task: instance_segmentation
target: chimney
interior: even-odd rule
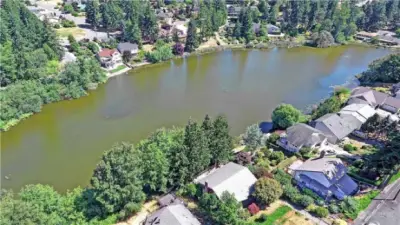
[[[320,157],[318,158],[324,158],[324,157],[326,153],[324,150],[320,152]]]

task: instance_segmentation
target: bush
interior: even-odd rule
[[[183,44],[178,42],[179,43],[176,43],[173,47],[173,54],[176,55],[182,56],[184,52],[184,46]]]
[[[151,52],[147,53],[146,57],[150,62],[155,63],[168,60],[172,58],[173,56],[172,50],[170,46],[162,41],[157,41],[156,46],[156,50],[155,50]]]
[[[53,26],[56,30],[57,29],[61,28],[60,24],[56,24]]]
[[[312,197],[305,195],[301,195],[297,200],[298,204],[302,205],[303,207],[307,207],[312,204],[313,204],[314,200]]]
[[[62,20],[61,25],[66,28],[75,27],[76,27],[76,25],[74,21],[70,20]]]
[[[79,13],[77,12],[72,12],[71,15],[75,17],[78,17],[79,15]]]
[[[274,179],[266,178],[261,178],[256,182],[255,186],[255,190],[253,194],[257,201],[262,205],[268,205],[275,201],[276,200],[282,195],[283,191],[280,184],[275,180]]]
[[[335,204],[330,204],[328,207],[330,213],[336,214],[340,212],[340,210],[339,206],[338,206]]]
[[[289,104],[282,104],[275,108],[272,114],[272,121],[275,127],[281,128],[285,129],[297,123],[302,122],[306,122],[307,118],[302,112],[291,105]]]
[[[350,144],[345,144],[343,148],[344,150],[348,152],[352,152],[357,150],[357,147]]]
[[[272,133],[269,137],[267,141],[271,143],[275,144],[278,139],[280,139],[280,136],[278,134],[274,133]]]
[[[323,218],[327,217],[329,213],[328,209],[327,209],[323,207],[317,207],[314,211],[315,215],[321,218]]]

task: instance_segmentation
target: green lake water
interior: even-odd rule
[[[390,50],[370,48],[359,46],[343,46],[327,49],[301,48],[286,49],[226,51],[181,59],[133,71],[126,75],[114,77],[87,96],[76,100],[60,102],[44,106],[42,111],[1,134],[1,184],[3,188],[20,189],[24,184],[41,183],[53,185],[59,191],[87,185],[93,170],[103,151],[110,148],[115,142],[122,141],[136,142],[158,128],[184,125],[190,117],[200,120],[207,114],[214,116],[221,112],[226,115],[231,126],[231,134],[236,135],[244,132],[247,126],[257,122],[269,120],[272,110],[281,102],[290,103],[302,109],[329,95],[333,85],[340,85],[350,80],[356,74],[365,70],[370,62],[390,53]]]

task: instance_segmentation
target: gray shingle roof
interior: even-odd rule
[[[327,114],[315,120],[315,127],[320,130],[328,136],[332,135],[330,133],[326,133],[326,131],[321,129],[319,125],[322,125],[326,127],[336,138],[340,140],[347,136],[352,132],[361,126],[362,123],[354,117],[343,117],[345,118],[340,117],[336,114]]]
[[[119,53],[123,53],[125,51],[138,51],[138,46],[139,45],[128,42],[125,42],[123,43],[119,43],[117,47],[117,49],[121,52]]]
[[[298,147],[302,146],[309,147],[315,144],[321,143],[326,137],[325,136],[322,132],[312,127],[305,124],[300,123],[290,127],[286,130],[288,142],[295,146],[299,146]]]
[[[333,182],[338,180],[346,173],[346,169],[341,160],[337,158],[330,158],[324,157],[326,158],[317,158],[308,160],[302,164],[302,165],[295,169],[297,171],[303,171],[320,172],[324,173],[327,177],[329,181]]]
[[[146,220],[145,225],[199,225],[201,224],[197,219],[184,205],[180,204],[175,204],[177,205],[171,205],[163,208],[155,212],[149,216]]]

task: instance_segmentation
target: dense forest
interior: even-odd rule
[[[16,123],[21,119],[40,111],[43,104],[49,103],[65,99],[77,98],[87,94],[87,90],[96,83],[106,81],[105,73],[102,71],[98,62],[93,56],[78,58],[77,62],[71,63],[64,65],[59,62],[63,54],[63,50],[59,43],[57,36],[49,24],[41,21],[26,8],[20,1],[12,0],[5,0],[1,2],[0,17],[2,22],[0,24],[0,81],[2,89],[0,92],[0,100],[2,104],[0,111],[0,129],[5,130]]]
[[[234,28],[229,30],[229,35],[238,38],[243,38],[248,42],[252,40],[257,36],[265,36],[265,31],[260,30],[261,34],[255,34],[253,30],[253,23],[264,23],[279,24],[283,31],[292,37],[309,32],[313,33],[313,40],[319,40],[323,43],[315,44],[323,47],[330,46],[323,42],[332,42],[343,43],[352,39],[352,37],[358,30],[362,30],[374,32],[380,29],[387,28],[395,30],[400,22],[400,0],[376,1],[371,1],[361,6],[357,5],[362,1],[354,0],[344,1],[334,0],[322,1],[302,0],[296,1],[274,0],[270,1],[262,0],[257,5],[253,4],[258,8],[251,7],[252,3],[247,7],[243,8],[236,23]],[[241,3],[246,1],[237,1]]]
[[[117,219],[123,219],[140,210],[142,205],[145,200],[173,189],[181,189],[200,173],[210,167],[224,164],[232,159],[232,138],[229,134],[228,122],[224,116],[218,116],[213,120],[207,115],[202,123],[190,120],[185,128],[159,129],[147,138],[141,141],[135,146],[130,143],[117,143],[109,150],[105,151],[94,171],[89,186],[84,189],[77,188],[62,195],[56,192],[52,187],[44,185],[29,185],[25,187],[15,196],[10,191],[3,191],[0,196],[0,224],[101,224],[101,219],[104,224],[109,224]]]

